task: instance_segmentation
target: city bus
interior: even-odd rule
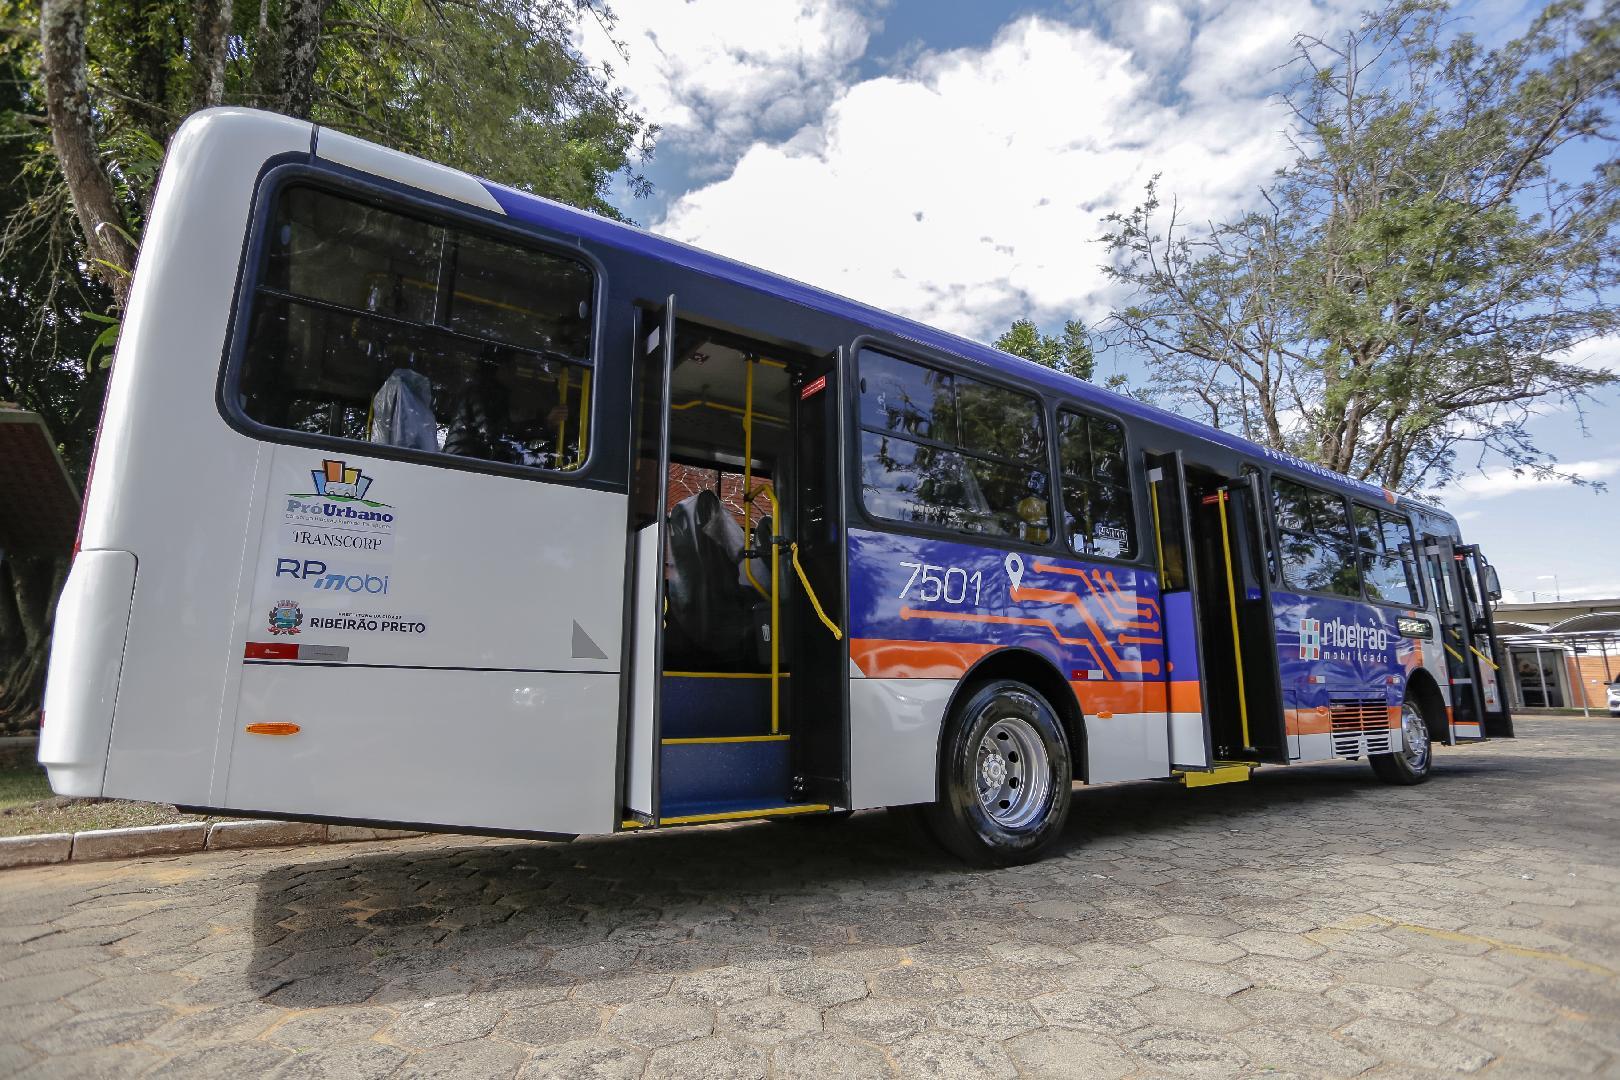
[[[975,343],[662,237],[291,118],[220,108],[189,118],[170,146],[135,274],[94,457],[74,563],[58,610],[39,753],[57,793],[161,801],[203,813],[561,838],[760,818],[836,820],[860,809],[912,807],[947,850],[991,866],[1035,859],[1064,831],[1077,784],[1154,780],[1187,787],[1246,781],[1261,767],[1365,758],[1382,781],[1412,785],[1430,776],[1434,747],[1511,734],[1490,607],[1496,575],[1446,513]]]

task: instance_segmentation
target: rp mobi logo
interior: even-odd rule
[[[1311,618],[1302,618],[1300,624],[1299,658],[1310,660],[1321,659],[1322,641],[1322,624],[1320,620]]]
[[[342,459],[325,459],[320,469],[310,470],[315,487],[315,494],[329,498],[365,501],[374,506],[387,506],[367,499],[366,494],[373,482],[373,478],[364,474],[360,468],[347,466]]]

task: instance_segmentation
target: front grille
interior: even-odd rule
[[[1329,693],[1329,705],[1333,751],[1335,755],[1350,757],[1390,752],[1392,747],[1388,716],[1388,705],[1385,697],[1338,693]]]

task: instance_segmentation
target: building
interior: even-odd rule
[[[1606,709],[1606,685],[1620,677],[1620,598],[1592,600],[1497,604],[1495,610],[1496,626],[1504,644],[1510,677],[1504,679],[1513,706]]]

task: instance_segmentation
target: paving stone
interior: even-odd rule
[[[145,1040],[154,1045],[174,1051],[194,1046],[251,1041],[264,1033],[286,1015],[284,1010],[257,1002],[243,1002],[191,1013],[176,1018],[151,1033]]]
[[[1170,1029],[1154,1029],[1132,1040],[1131,1051],[1152,1070],[1182,1076],[1211,1077],[1230,1077],[1247,1070],[1250,1064],[1249,1056],[1234,1044],[1202,1032]]]
[[[73,1054],[115,1044],[140,1042],[163,1026],[173,1014],[161,1008],[128,1008],[119,1010],[105,1009],[77,1015],[49,1029],[37,1033],[29,1040],[32,1045],[52,1056]]]
[[[608,1022],[604,1033],[611,1037],[639,1047],[653,1049],[677,1042],[709,1035],[714,1028],[710,1009],[678,1003],[669,999],[649,1003],[628,1005],[620,1008]]]
[[[849,1003],[830,1010],[824,1015],[827,1028],[846,1031],[861,1039],[880,1044],[892,1044],[923,1030],[929,1022],[929,1015],[922,1006],[909,1005],[888,1000],[866,999]]]
[[[1339,1034],[1360,1048],[1393,1063],[1453,1073],[1478,1071],[1491,1062],[1495,1055],[1475,1042],[1451,1033],[1390,1020],[1370,1018],[1356,1021],[1340,1030]]]
[[[1267,1076],[1281,1070],[1296,1070],[1304,1076],[1354,1076],[1379,1064],[1379,1059],[1359,1049],[1351,1043],[1302,1025],[1291,1023],[1297,1017],[1279,1015],[1276,1022],[1253,1026],[1232,1035],[1230,1039],[1245,1050],[1255,1065]]]
[[[883,1052],[872,1046],[837,1035],[815,1035],[780,1044],[773,1052],[773,1074],[781,1080],[827,1080],[835,1077],[841,1080],[877,1080],[897,1075]]]
[[[527,1057],[527,1051],[494,1039],[474,1042],[459,1042],[419,1052],[408,1058],[392,1076],[391,1080],[500,1080],[514,1076]]]
[[[769,1071],[769,1056],[765,1049],[717,1036],[709,1036],[662,1047],[652,1054],[644,1075],[647,1080],[687,1080],[700,1076],[706,1080],[764,1080]]]
[[[382,980],[364,972],[333,972],[292,981],[265,996],[265,1001],[288,1008],[303,1009],[357,1004],[367,1001],[382,987]]]
[[[157,1052],[145,1047],[129,1045],[108,1047],[88,1051],[51,1056],[35,1062],[16,1075],[15,1080],[121,1080],[126,1077],[137,1076],[162,1060]]]
[[[1017,1077],[1016,1068],[1001,1048],[974,1037],[943,1031],[928,1031],[912,1036],[891,1047],[890,1055],[899,1067],[902,1077],[1003,1078]]]
[[[999,997],[965,995],[936,1004],[933,1008],[935,1019],[940,1028],[999,1041],[1016,1036],[1040,1026],[1042,1022],[1041,1017],[1024,1001]]]
[[[272,1075],[279,1080],[375,1080],[390,1075],[407,1057],[406,1052],[399,1048],[374,1042],[360,1042],[325,1046],[293,1054],[285,1059]]]
[[[1504,988],[1452,979],[1440,978],[1429,982],[1424,989],[1426,993],[1447,1003],[1461,1012],[1475,1015],[1534,1022],[1544,1022],[1552,1019],[1557,1014],[1553,1008],[1525,995],[1516,993]],[[1620,1020],[1620,1013],[1613,1013],[1616,1017]]]
[[[1361,984],[1348,984],[1327,990],[1324,995],[1328,1000],[1347,1006],[1366,1016],[1431,1025],[1441,1025],[1456,1014],[1450,1006],[1426,992]]]
[[[560,1043],[540,1048],[519,1071],[519,1080],[575,1080],[580,1077],[595,1080],[630,1080],[643,1074],[647,1058],[644,1052],[607,1039],[593,1038]]]
[[[98,981],[96,975],[82,968],[75,968],[68,970],[39,975],[8,979],[0,983],[0,1008],[7,1008],[18,1005],[46,1003],[56,1000]]]
[[[1150,947],[1172,959],[1194,961],[1212,964],[1220,964],[1237,959],[1246,954],[1244,949],[1228,941],[1184,935],[1169,935],[1150,942]]]
[[[868,976],[867,983],[873,997],[907,1000],[933,1000],[953,995],[961,991],[961,982],[950,972],[914,965],[909,965],[878,972]]]
[[[1299,960],[1308,960],[1325,952],[1326,948],[1301,935],[1259,930],[1246,930],[1231,936],[1227,940],[1249,953]]]
[[[516,1043],[539,1047],[586,1039],[596,1035],[601,1027],[603,1010],[593,1005],[570,1002],[560,1002],[510,1010],[498,1024],[497,1035]]]
[[[1020,1076],[1030,1080],[1117,1080],[1136,1070],[1136,1063],[1112,1041],[1101,1036],[1063,1029],[1047,1028],[1020,1036],[1005,1043],[1002,1047],[1015,1064]]]
[[[260,1042],[232,1042],[197,1046],[182,1051],[169,1058],[146,1075],[157,1080],[191,1080],[198,1077],[255,1077],[267,1075],[288,1059],[292,1051]]]
[[[1253,1023],[1250,1015],[1228,1003],[1227,999],[1217,996],[1161,987],[1131,998],[1129,1003],[1154,1023],[1165,1027],[1223,1034]]]
[[[1610,1054],[1564,1030],[1546,1024],[1526,1023],[1497,1018],[1467,1016],[1453,1025],[1452,1030],[1506,1058],[1513,1058],[1529,1063],[1581,1073],[1594,1073],[1609,1060]],[[1617,1018],[1611,1016],[1607,1019],[1613,1027]]]
[[[823,1025],[819,1011],[787,998],[772,995],[734,1005],[719,1012],[715,1026],[717,1033],[755,1045],[770,1045],[820,1032]]]
[[[679,977],[674,980],[672,990],[675,995],[694,1003],[712,1007],[721,1007],[760,997],[770,993],[772,978],[767,972],[729,966],[724,966]]]
[[[1141,972],[1162,986],[1225,997],[1239,992],[1253,985],[1251,981],[1227,967],[1187,960],[1175,960],[1165,959],[1145,965]]]
[[[870,992],[864,979],[854,973],[807,966],[783,972],[775,978],[777,991],[783,996],[819,1009],[824,1009],[849,1001],[858,1000]]]
[[[328,825],[326,840],[331,843],[361,842],[406,839],[426,835],[419,831],[376,828],[360,826]]]
[[[1030,1003],[1049,1026],[1107,1033],[1122,1033],[1145,1026],[1148,1022],[1141,1012],[1125,1001],[1117,998],[1077,991],[1067,991],[1034,997]]]

